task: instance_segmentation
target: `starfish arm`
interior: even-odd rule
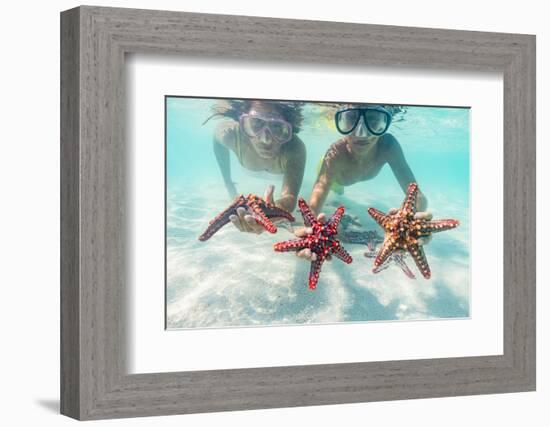
[[[402,206],[401,210],[405,212],[410,212],[414,215],[417,210],[417,203],[418,187],[417,183],[413,182],[408,185],[406,196]]]
[[[275,218],[279,219],[280,218],[288,220],[290,222],[294,222],[295,218],[292,214],[284,209],[278,207],[273,205],[269,204],[262,203],[260,206],[267,217],[271,219]]]
[[[353,260],[350,254],[340,245],[338,245],[334,250],[333,252],[335,256],[344,262],[348,264],[350,264]]]
[[[387,269],[389,267],[389,263],[385,263],[379,266],[372,269],[372,273],[376,274],[382,271]]]
[[[242,205],[243,201],[240,195],[230,206],[219,214],[212,220],[209,222],[209,226],[207,228],[199,237],[199,241],[206,241],[211,237],[225,225],[230,222],[229,216],[236,214],[236,210],[238,206]]]
[[[380,266],[384,263],[397,247],[397,246],[394,240],[390,239],[386,239],[383,244],[375,259],[374,263],[375,267],[379,267]]]
[[[278,252],[298,251],[309,247],[309,243],[308,239],[294,239],[289,241],[279,242],[274,244],[274,250]]]
[[[424,278],[429,279],[431,276],[431,272],[423,249],[421,245],[416,244],[412,244],[408,246],[408,250],[412,257],[415,263],[422,274]]]
[[[389,217],[382,212],[372,207],[368,209],[368,212],[375,221],[382,227],[384,227],[385,222],[387,219]]]
[[[303,198],[299,198],[298,202],[298,206],[300,210],[303,217],[305,226],[307,227],[311,227],[312,225],[317,223],[317,219],[315,217],[313,213]]]
[[[435,233],[444,231],[455,228],[459,225],[459,221],[452,219],[443,219],[441,220],[436,220],[428,221],[422,225],[421,233]]]
[[[333,227],[335,231],[336,231],[340,222],[345,211],[345,209],[343,206],[339,206],[331,217],[328,223],[329,223],[331,227]]]
[[[311,290],[314,290],[316,287],[318,282],[321,269],[322,265],[324,261],[324,257],[318,257],[316,260],[311,262],[310,273],[309,278],[308,285]]]
[[[374,250],[370,250],[369,248],[369,251],[364,252],[364,256],[368,258],[376,258],[377,254]]]
[[[415,275],[414,274],[407,265],[402,255],[396,255],[394,258],[395,263],[400,267],[407,277],[412,278],[410,279],[415,279]]]
[[[276,227],[263,211],[260,205],[256,202],[250,202],[249,205],[249,209],[252,211],[253,215],[252,215],[258,224],[262,226],[264,229],[270,233],[276,233],[277,229]]]

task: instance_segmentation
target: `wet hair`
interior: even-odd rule
[[[253,100],[240,100],[232,99],[230,100],[219,100],[212,108],[212,114],[202,123],[204,124],[213,118],[220,118],[224,117],[234,120],[238,122],[241,115],[249,112],[252,106],[255,102],[270,106],[280,114],[288,122],[292,125],[293,133],[299,133],[303,120],[303,115],[302,110],[305,102],[297,101],[275,101]]]

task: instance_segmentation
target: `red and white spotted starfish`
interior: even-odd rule
[[[394,251],[404,250],[409,252],[423,276],[428,280],[431,276],[431,272],[423,248],[419,243],[419,239],[430,235],[431,234],[451,229],[459,226],[459,221],[453,219],[433,220],[428,220],[414,217],[417,211],[416,203],[419,189],[417,183],[409,183],[404,202],[399,210],[394,215],[388,215],[381,212],[374,208],[369,208],[368,212],[385,231],[385,235],[383,244],[374,261],[375,269],[381,266]]]
[[[271,219],[285,219],[291,222],[295,222],[295,218],[287,211],[274,205],[255,195],[249,194],[246,198],[242,195],[237,197],[231,205],[212,220],[207,228],[199,237],[199,241],[206,241],[220,229],[225,225],[230,222],[230,215],[237,215],[237,208],[245,208],[250,215],[254,218],[257,223],[270,233],[276,233],[277,228]]]
[[[352,262],[352,258],[335,237],[339,223],[345,210],[343,206],[338,207],[330,219],[326,222],[319,221],[312,212],[304,200],[301,197],[297,203],[303,217],[305,225],[312,228],[312,233],[304,237],[277,243],[274,246],[274,250],[279,252],[298,251],[308,248],[316,255],[315,260],[311,261],[311,266],[308,284],[310,289],[315,289],[319,280],[319,276],[323,262],[332,254],[344,262],[348,264]]]

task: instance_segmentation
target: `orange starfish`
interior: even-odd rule
[[[392,215],[387,215],[374,208],[369,208],[368,212],[385,231],[385,236],[383,244],[374,261],[375,270],[383,264],[394,251],[404,250],[409,252],[423,276],[428,280],[431,276],[431,272],[424,251],[418,240],[431,234],[455,228],[459,225],[459,221],[453,219],[433,220],[428,221],[427,219],[415,218],[418,189],[418,184],[414,182],[409,184],[404,202],[398,212]]]

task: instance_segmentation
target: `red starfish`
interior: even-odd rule
[[[330,219],[326,222],[320,222],[314,215],[304,200],[301,197],[298,202],[298,206],[303,216],[305,225],[312,228],[312,233],[302,238],[276,243],[273,250],[280,252],[297,251],[308,248],[316,255],[316,259],[311,264],[309,279],[309,289],[315,289],[318,281],[321,268],[323,263],[331,253],[341,260],[348,264],[352,262],[352,258],[335,237],[337,233],[337,228],[340,221],[345,210],[343,206],[338,207]]]
[[[206,229],[199,238],[200,241],[206,241],[220,229],[230,221],[229,217],[232,215],[237,215],[237,208],[242,207],[246,209],[254,218],[258,224],[262,226],[265,230],[271,233],[276,233],[277,228],[270,219],[275,218],[284,218],[291,222],[295,222],[295,218],[287,211],[272,204],[253,194],[250,194],[246,197],[239,195],[229,207],[214,218]]]
[[[383,264],[393,252],[400,250],[405,250],[409,252],[423,276],[428,280],[431,276],[430,269],[422,246],[418,243],[418,239],[434,233],[451,229],[459,226],[459,221],[453,219],[433,220],[429,221],[424,219],[419,219],[415,218],[418,189],[418,185],[414,182],[409,184],[405,199],[399,211],[393,215],[387,215],[373,208],[369,208],[368,212],[385,231],[385,236],[383,244],[374,261],[375,270]]]

